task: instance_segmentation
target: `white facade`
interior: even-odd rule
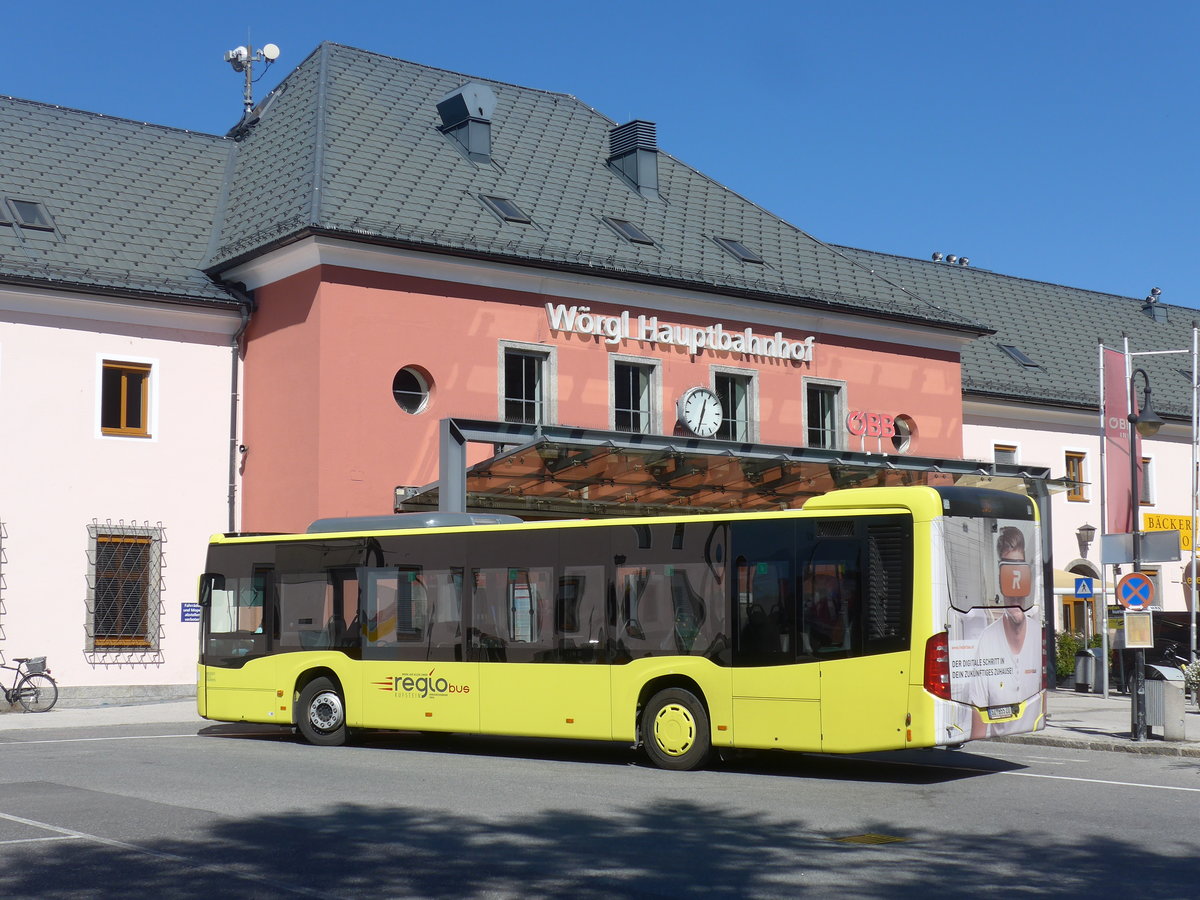
[[[1101,534],[1106,530],[1101,514],[1101,439],[1098,414],[1094,412],[964,398],[964,458],[994,461],[997,451],[1014,450],[1016,463],[1050,468],[1053,479],[1067,477],[1067,454],[1082,455],[1083,497],[1073,499],[1065,490],[1052,494],[1052,531],[1053,565],[1056,571],[1056,628],[1091,634],[1097,623],[1095,617],[1086,628],[1080,618],[1083,606],[1074,602],[1073,580],[1062,573],[1101,575]],[[1142,440],[1141,455],[1150,461],[1146,495],[1141,498],[1139,522],[1145,529],[1147,516],[1163,515],[1190,518],[1191,426],[1169,423],[1154,438]],[[1157,590],[1156,607],[1169,611],[1186,611],[1182,574],[1187,555],[1180,562],[1146,563],[1145,570],[1158,573],[1155,581]],[[1089,547],[1082,544],[1076,532],[1085,524],[1097,529]],[[1111,566],[1105,574],[1110,593],[1114,586],[1114,574]]]
[[[14,657],[46,656],[65,700],[144,693],[185,695],[194,690],[198,625],[184,621],[184,604],[193,602],[209,534],[228,530],[232,342],[242,317],[227,309],[125,300],[0,286],[0,415],[6,439],[0,449],[0,518],[4,548],[0,561],[0,652],[9,664]],[[113,534],[147,535],[130,543],[151,550],[155,578],[141,647],[111,636],[115,627],[137,631],[136,624],[107,622],[96,631],[96,548]],[[101,428],[102,370],[116,361],[148,372],[143,436],[114,435]]]

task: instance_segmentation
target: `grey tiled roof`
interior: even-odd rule
[[[0,281],[202,301],[233,301],[199,269],[207,247],[232,142],[224,139],[0,96],[0,197],[38,201],[48,210],[55,226],[51,234],[0,224]]]
[[[272,245],[311,231],[620,277],[661,281],[803,305],[830,307],[978,332],[973,321],[890,282],[663,152],[659,154],[660,201],[642,197],[607,166],[611,120],[570,96],[473,78],[326,42],[301,64],[264,103],[259,121],[239,143],[236,167],[209,270],[215,272]],[[470,162],[438,129],[437,100],[471,80],[489,85],[498,100],[492,119],[492,164]],[[512,198],[534,221],[530,226],[502,222],[478,201],[480,193]],[[652,247],[628,243],[603,223],[602,216],[628,219],[655,239]],[[713,241],[715,235],[740,240],[764,257],[766,265],[742,264]]]
[[[966,345],[962,354],[964,394],[1096,409],[1099,401],[1098,344],[1121,351],[1126,335],[1132,352],[1183,350],[1187,353],[1138,357],[1135,364],[1146,369],[1152,383],[1154,408],[1162,415],[1191,418],[1190,374],[1191,366],[1192,326],[1200,310],[1157,303],[1165,322],[1156,321],[1143,310],[1144,298],[1130,298],[1013,277],[973,267],[907,258],[851,248],[840,248],[880,274],[995,330],[995,334]],[[1001,344],[1015,345],[1040,367],[1028,370],[1000,348]]]

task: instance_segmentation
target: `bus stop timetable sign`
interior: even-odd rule
[[[1118,601],[1123,607],[1133,610],[1142,610],[1147,609],[1152,605],[1154,598],[1154,586],[1149,576],[1141,572],[1131,572],[1122,577],[1118,583],[1116,591]]]

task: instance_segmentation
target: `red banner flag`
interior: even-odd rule
[[[1130,455],[1129,394],[1124,353],[1102,347],[1104,408],[1105,478],[1107,512],[1106,533],[1127,533],[1135,530],[1137,511],[1131,508],[1133,472],[1131,468]],[[1134,431],[1135,453],[1140,477],[1140,448],[1137,444],[1137,435]]]

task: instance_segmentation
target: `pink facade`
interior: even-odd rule
[[[657,433],[676,433],[675,399],[690,386],[711,385],[714,371],[724,367],[753,374],[757,388],[757,443],[804,447],[804,379],[815,379],[843,384],[844,413],[858,412],[907,417],[916,428],[908,454],[955,458],[962,456],[962,406],[957,346],[942,346],[916,329],[864,319],[872,338],[855,337],[854,319],[844,316],[811,317],[815,327],[804,329],[763,324],[769,307],[745,305],[754,322],[698,310],[699,304],[659,295],[657,307],[580,300],[562,296],[322,264],[259,286],[246,344],[242,528],[249,530],[296,530],[317,517],[389,513],[396,485],[423,485],[437,480],[439,420],[448,417],[502,420],[500,392],[501,349],[507,341],[552,352],[555,359],[548,422],[600,430],[613,429],[610,353],[657,363],[661,377],[654,410]],[[708,349],[691,354],[687,347],[630,339],[611,344],[602,337],[552,330],[547,303],[589,308],[597,316],[657,316],[660,323],[703,329],[717,322],[733,333],[749,328],[756,334],[799,342],[814,337],[811,362]],[[431,385],[429,403],[416,415],[406,413],[394,401],[391,388],[396,371],[407,366],[424,373]],[[843,436],[841,446],[854,450],[896,452],[887,439]],[[474,447],[473,461],[490,455],[489,447]]]

